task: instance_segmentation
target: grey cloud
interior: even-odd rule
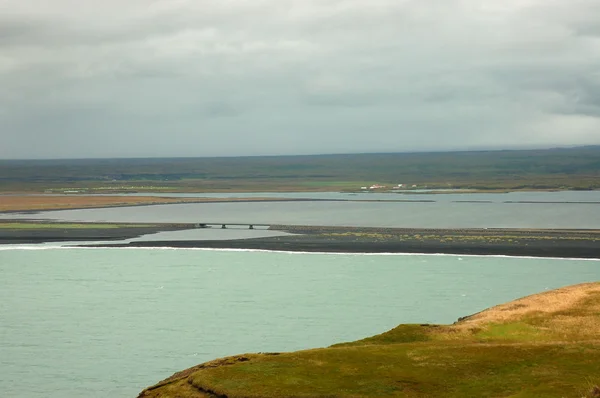
[[[563,1],[554,2],[551,6],[546,9],[543,7],[539,7],[535,10],[538,15],[546,16],[553,23],[564,26],[577,35],[588,36],[600,36],[600,21],[597,19],[600,14],[600,4],[595,0],[575,0],[571,2]]]
[[[571,114],[582,115],[600,118],[600,84],[597,82],[593,82],[588,80],[582,79],[568,91],[567,90],[565,95],[568,99],[567,103],[557,111],[567,114]]]
[[[381,97],[363,95],[359,96],[353,96],[341,94],[314,94],[306,96],[305,103],[309,105],[319,106],[348,107],[354,107],[377,106],[377,104],[383,101]]]
[[[1,5],[8,11],[0,14],[0,107],[0,157],[67,157],[80,152],[85,156],[223,155],[451,149],[474,147],[550,146],[600,142],[599,94],[600,44],[594,33],[599,5],[596,0],[551,1],[407,0],[268,0],[190,1],[107,0],[84,7],[76,0],[53,0],[30,8],[15,0],[8,0]],[[31,141],[44,142],[43,147],[31,148]]]
[[[0,18],[0,45],[4,44],[19,45],[34,42],[47,34],[51,30],[51,26],[44,27],[40,26],[40,21],[36,22],[28,18],[16,18],[5,15],[1,15]]]
[[[552,64],[531,66],[524,68],[514,67],[497,71],[493,74],[499,83],[511,88],[511,92],[516,96],[521,96],[525,97],[539,93],[546,96],[552,96],[555,101],[538,103],[538,109],[560,114],[578,114],[592,116],[600,116],[600,79],[596,67],[587,65],[569,65]]]
[[[240,108],[230,103],[224,102],[209,102],[205,107],[205,114],[210,117],[230,117],[238,115],[242,112]]]

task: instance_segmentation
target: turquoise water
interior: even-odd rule
[[[6,397],[134,397],[143,388],[182,369],[213,358],[244,352],[284,351],[323,346],[380,333],[400,323],[448,323],[492,305],[537,292],[579,282],[600,280],[600,261],[481,257],[401,255],[353,255],[158,249],[71,249],[0,246],[0,389]]]

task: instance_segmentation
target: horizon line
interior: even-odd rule
[[[497,148],[459,149],[439,150],[426,150],[404,151],[400,152],[394,151],[356,152],[305,153],[293,154],[272,154],[250,155],[225,155],[183,156],[137,156],[97,157],[68,157],[46,158],[0,158],[0,161],[49,161],[72,160],[130,160],[137,159],[141,160],[146,159],[224,159],[257,158],[292,157],[309,157],[369,155],[399,155],[455,153],[475,152],[512,152],[566,150],[573,149],[596,148],[600,149],[600,144],[589,144],[585,145],[538,147],[526,147],[517,148],[513,147]]]

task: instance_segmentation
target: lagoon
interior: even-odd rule
[[[0,245],[0,389],[6,397],[26,398],[86,396],[93,397],[133,397],[145,387],[180,370],[214,358],[247,352],[287,351],[324,346],[381,333],[401,323],[450,323],[461,317],[522,296],[575,283],[600,280],[600,260],[547,259],[437,255],[363,255],[187,249],[116,249],[68,248],[52,243],[41,245]],[[205,203],[40,212],[32,214],[0,214],[0,218],[124,222],[237,222],[312,225],[334,225],[420,228],[600,228],[600,191],[588,192],[524,192],[504,194],[411,194],[273,193],[181,194],[208,197],[269,197],[317,200],[299,202]],[[258,237],[275,231],[255,230],[211,230],[165,233],[174,238],[225,239]],[[161,234],[143,239],[163,239]]]
[[[279,199],[299,199],[304,201],[280,202],[244,202],[175,204],[110,208],[54,211],[34,213],[12,213],[0,214],[0,219],[36,219],[83,222],[215,223],[239,223],[379,227],[416,228],[532,228],[567,229],[600,229],[600,191],[562,191],[558,192],[536,192],[424,194],[364,193],[353,194],[332,192],[302,193],[249,193],[151,194],[157,196],[181,197],[238,198],[272,197]]]
[[[364,202],[304,201],[293,202],[198,203],[55,211],[42,212],[35,214],[2,214],[0,218],[9,219],[40,219],[76,222],[189,223],[238,223],[378,227],[417,228],[542,228],[593,229],[600,227],[600,204],[554,203],[442,202]]]
[[[175,249],[92,249],[31,246],[2,246],[0,253],[0,389],[5,397],[134,397],[143,388],[177,371],[204,361],[236,353],[285,351],[324,346],[380,333],[400,323],[450,323],[460,317],[521,296],[575,283],[600,280],[600,261],[433,255],[371,255],[317,254]]]

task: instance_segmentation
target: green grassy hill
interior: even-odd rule
[[[401,325],[386,333],[354,342],[335,345],[331,347],[287,353],[247,354],[212,361],[181,372],[143,391],[139,398],[172,397],[186,398],[205,397],[451,397],[600,397],[600,317],[600,283],[588,283],[554,290],[516,300],[464,318],[451,325]]]

